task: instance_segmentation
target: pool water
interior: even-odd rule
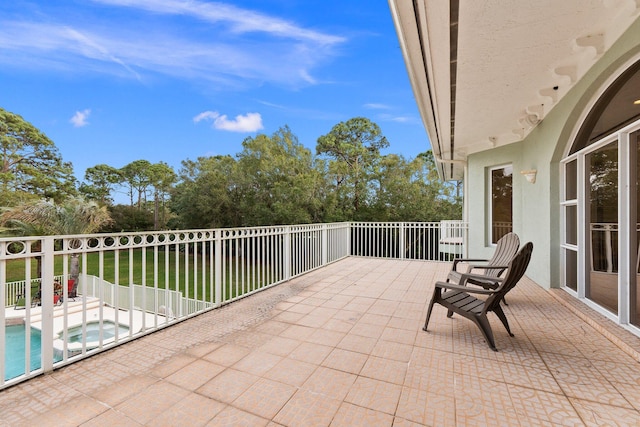
[[[97,321],[93,321],[86,324],[86,343],[97,342],[100,340],[100,323]],[[67,337],[68,343],[82,343],[83,339],[83,329],[81,324],[68,329]],[[115,337],[116,331],[116,324],[111,321],[103,321],[102,326],[102,339],[106,341],[111,338]],[[118,336],[122,338],[128,334],[129,328],[123,325],[118,325]],[[63,335],[61,332],[58,337],[63,340]]]
[[[19,376],[25,373],[25,364],[26,334],[25,325],[13,325],[5,327],[5,341],[6,345],[5,354],[5,381]],[[41,333],[39,329],[31,328],[30,337],[30,371],[36,370],[41,367]],[[96,321],[86,323],[86,335],[87,349],[95,348],[100,339],[100,323]],[[67,338],[69,344],[74,343],[81,344],[83,341],[83,329],[81,324],[68,329]],[[103,321],[102,326],[102,336],[103,342],[115,337],[116,331],[116,324],[111,321]],[[118,325],[118,337],[124,337],[128,334],[129,328],[123,325]],[[62,360],[62,356],[61,352],[54,352],[54,362]],[[61,332],[57,338],[63,339],[63,335]]]
[[[9,380],[25,373],[25,348],[26,336],[25,325],[13,325],[5,327],[5,380]],[[41,368],[41,335],[40,330],[31,327],[30,338],[30,371]],[[54,358],[54,361],[59,361],[61,358]]]

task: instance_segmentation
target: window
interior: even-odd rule
[[[562,253],[565,265],[565,272],[563,284],[574,291],[578,292],[578,231],[579,227],[578,220],[578,203],[577,205],[578,192],[577,181],[578,161],[574,158],[564,163],[565,173],[564,200],[562,203],[564,216],[564,238],[561,242]]]
[[[490,169],[490,204],[490,243],[495,244],[503,236],[512,231],[512,205],[512,180],[513,168],[511,164]]]
[[[588,181],[585,205],[585,211],[589,225],[590,266],[589,279],[585,284],[585,296],[613,313],[618,314],[619,238],[619,194],[618,190],[619,176],[619,154],[618,141],[616,140],[585,154],[585,169]]]
[[[640,60],[617,76],[593,105],[583,121],[567,156],[564,160],[564,196],[561,202],[563,210],[563,230],[561,244],[564,267],[564,286],[575,292],[578,298],[583,298],[599,312],[621,323],[640,328],[640,212],[640,106],[635,102],[640,84]],[[635,330],[636,334],[640,335],[640,330]]]

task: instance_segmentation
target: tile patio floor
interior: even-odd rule
[[[640,425],[640,372],[638,339],[557,290],[547,292],[526,278],[509,295],[506,313],[516,337],[510,338],[494,316],[492,322],[499,352],[490,351],[474,324],[457,316],[449,320],[443,307],[435,307],[428,334],[421,329],[435,278],[444,278],[450,265],[442,263],[348,258],[279,286],[0,392],[0,426],[369,426],[625,426]]]

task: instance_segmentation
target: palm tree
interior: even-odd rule
[[[53,202],[48,200],[41,200],[14,207],[0,215],[0,223],[8,228],[4,234],[27,236],[40,236],[85,234],[94,233],[112,220],[105,206],[101,207],[93,201],[88,201],[80,197],[72,197],[57,205]],[[77,291],[79,272],[79,262],[78,253],[71,255],[70,266],[70,278],[74,284],[70,294],[75,295]],[[80,241],[74,239],[69,242],[71,249],[79,248]],[[41,278],[41,259],[37,256],[37,275]]]

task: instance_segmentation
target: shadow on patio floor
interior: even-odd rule
[[[499,353],[490,350],[475,325],[457,316],[449,320],[443,307],[435,306],[429,333],[421,331],[434,280],[445,277],[450,265],[444,263],[348,258],[273,288],[69,366],[0,392],[0,425],[15,426],[140,426],[335,426],[594,425],[638,425],[640,421],[640,371],[637,360],[637,338],[593,312],[560,291],[546,291],[526,278],[510,293],[505,311],[515,336],[511,339],[495,316],[491,317]]]

